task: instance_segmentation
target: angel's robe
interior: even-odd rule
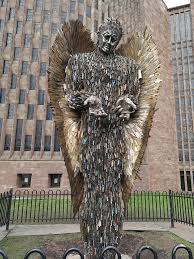
[[[66,95],[73,98],[76,93],[81,92],[85,92],[91,95],[97,96],[102,102],[103,109],[107,113],[107,117],[101,119],[89,114],[88,108],[84,107],[71,106],[81,117],[81,129],[80,148],[81,172],[84,178],[84,193],[81,212],[81,227],[84,239],[86,243],[86,253],[90,255],[92,259],[99,258],[99,255],[103,248],[109,245],[117,246],[120,236],[120,231],[122,227],[123,208],[121,194],[121,184],[125,171],[126,148],[125,146],[124,125],[126,121],[120,118],[114,111],[118,98],[122,96],[127,96],[138,106],[139,85],[138,74],[138,67],[133,60],[113,54],[105,56],[97,50],[91,53],[77,54],[70,58],[66,70]]]

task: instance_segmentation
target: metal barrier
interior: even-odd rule
[[[6,192],[0,194],[0,227],[6,225],[6,229],[8,230],[9,229],[10,217],[12,201],[12,188],[10,191]]]
[[[187,247],[182,244],[175,246],[172,251],[172,259],[176,259],[177,251],[182,250],[186,250],[188,254],[188,259],[193,259],[193,255],[191,249]],[[158,256],[156,251],[150,246],[142,246],[137,252],[135,256],[136,256],[136,259],[141,259],[142,254],[143,256],[144,251],[149,250],[153,254],[153,258],[156,259],[158,259]],[[107,246],[102,252],[101,259],[104,259],[105,254],[108,252],[114,253],[116,254],[118,259],[121,259],[121,254],[116,248],[112,246]],[[64,259],[66,259],[68,255],[75,254],[75,253],[79,255],[81,259],[84,259],[84,255],[83,254],[79,249],[75,248],[71,248],[64,253],[63,258]],[[28,259],[30,255],[35,254],[39,254],[41,257],[41,259],[47,259],[47,258],[44,252],[39,249],[33,249],[27,253],[24,257],[24,259]],[[1,257],[4,259],[9,259],[7,255],[2,251],[0,249],[0,259]],[[185,256],[184,259],[187,259]]]

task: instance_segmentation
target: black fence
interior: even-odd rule
[[[9,228],[10,216],[12,200],[12,190],[8,191],[10,192],[5,192],[0,194],[0,227],[6,225],[6,229],[8,230]]]
[[[181,244],[176,246],[175,246],[172,251],[172,259],[176,259],[177,253],[178,251],[182,250],[186,250],[187,254],[188,252],[188,257],[183,257],[186,259],[193,259],[193,257],[191,249]],[[148,246],[142,246],[137,252],[135,256],[136,259],[140,259],[143,257],[142,256],[146,250],[150,251],[153,256],[152,258],[157,259],[158,259],[158,257],[157,253],[152,247]],[[121,253],[114,247],[109,246],[103,250],[100,259],[103,259],[105,255],[106,255],[109,253],[117,255],[117,259],[121,259]],[[24,257],[24,259],[28,259],[32,254],[37,254],[39,255],[41,259],[47,259],[47,257],[45,253],[42,250],[38,249],[33,249],[27,253]],[[80,250],[76,248],[73,248],[66,251],[63,256],[63,259],[65,259],[70,255],[74,254],[78,254],[79,255],[81,259],[84,259],[84,255],[83,254]],[[0,254],[3,259],[8,259],[8,257],[4,252],[0,250]]]
[[[58,190],[40,191],[18,190],[15,192],[8,192],[0,195],[0,219],[1,225],[17,224],[35,224],[58,223],[72,223],[79,222],[79,213],[74,216],[72,206],[72,198],[73,194],[66,190],[64,191]],[[164,221],[171,222],[171,226],[173,227],[175,222],[179,222],[194,226],[194,193],[172,192],[173,191],[165,192],[156,192],[134,191],[128,201],[128,205],[125,211],[125,221]]]

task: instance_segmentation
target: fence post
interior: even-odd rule
[[[10,217],[11,213],[12,197],[13,195],[13,189],[11,188],[8,194],[8,198],[7,196],[8,200],[7,204],[6,219],[6,230],[9,230]]]
[[[173,229],[174,227],[174,214],[173,199],[173,193],[170,189],[169,191],[169,197],[170,211],[171,226]]]

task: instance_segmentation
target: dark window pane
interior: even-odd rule
[[[12,45],[12,33],[7,33],[6,42],[6,47],[11,47]]]
[[[44,151],[50,151],[51,145],[51,136],[49,135],[45,135],[44,149]]]
[[[22,68],[21,73],[22,75],[26,75],[28,71],[28,62],[24,61],[22,63]]]
[[[15,17],[15,8],[10,8],[9,15],[9,20],[13,20]]]
[[[51,32],[52,34],[56,34],[57,32],[58,26],[57,28],[57,23],[52,23]]]
[[[33,14],[33,10],[31,9],[27,9],[27,12],[26,21],[32,21]]]
[[[35,140],[34,151],[39,151],[41,150],[41,146],[42,132],[42,120],[38,120],[36,121],[36,125]]]
[[[31,181],[32,175],[30,174],[18,174],[17,176],[18,188],[29,188],[31,185]]]
[[[4,119],[0,118],[0,138],[1,136],[2,127],[3,123],[3,120]]]
[[[183,191],[185,191],[185,182],[184,175],[184,171],[180,171],[180,175],[181,189]]]
[[[98,9],[98,0],[95,0],[95,8]]]
[[[38,105],[44,105],[45,91],[43,90],[39,90],[38,93]]]
[[[19,47],[15,47],[14,52],[14,59],[17,60],[20,58],[20,48]]]
[[[79,3],[84,3],[84,0],[79,0]]]
[[[60,0],[53,0],[52,3],[52,5],[53,11],[57,11],[59,8],[60,4]]]
[[[24,39],[24,46],[25,48],[29,48],[31,43],[31,35],[29,34],[25,34]]]
[[[34,34],[36,34],[40,33],[41,29],[41,24],[39,23],[35,23],[34,26]]]
[[[94,20],[94,32],[97,32],[98,30],[98,21],[96,20]]]
[[[15,89],[17,85],[17,78],[16,74],[12,74],[11,81],[11,87],[9,88],[14,89]]]
[[[9,68],[10,64],[9,61],[5,60],[4,59],[3,70],[3,74],[8,74],[9,72]]]
[[[21,119],[17,119],[16,130],[15,146],[14,149],[16,151],[20,151],[21,145],[22,132],[23,120]]]
[[[19,7],[25,6],[24,5],[24,0],[19,0]]]
[[[5,0],[0,0],[0,5],[1,7],[6,6],[7,1]]]
[[[104,13],[102,11],[102,22],[104,22]]]
[[[60,147],[58,141],[57,127],[56,129],[55,127],[54,141],[54,151],[59,152],[60,151]]]
[[[4,146],[4,150],[10,150],[11,139],[11,135],[6,135],[5,138]]]
[[[61,11],[61,23],[64,23],[66,20],[67,16],[67,12]]]
[[[16,34],[18,34],[22,32],[22,21],[17,21],[16,26]]]
[[[192,191],[191,179],[191,175],[190,171],[186,171],[187,183],[187,187],[188,191]]]
[[[48,36],[42,36],[42,41],[41,48],[43,49],[47,49],[48,47]]]
[[[87,17],[91,17],[91,6],[88,6],[87,4],[86,11],[86,15]]]
[[[5,99],[6,89],[4,88],[0,88],[0,103],[5,103]]]
[[[24,150],[26,151],[30,151],[31,150],[32,136],[30,135],[26,135],[25,138],[25,143]]]
[[[110,6],[108,6],[108,17],[110,17]]]
[[[46,116],[46,120],[52,120],[52,111],[50,105],[47,105],[47,111]]]
[[[46,64],[47,63],[44,62],[40,63],[40,76],[46,76],[46,68],[47,70]]]
[[[32,120],[34,115],[34,104],[28,104],[28,108],[27,117],[28,120]]]
[[[42,8],[42,4],[43,4],[42,0],[36,0],[36,8],[39,9],[40,8],[41,9]]]
[[[50,11],[48,10],[44,10],[43,19],[44,24],[46,22],[50,22]]]
[[[49,176],[50,180],[49,178],[50,182],[50,186],[51,188],[54,187],[60,187],[61,181],[61,174],[50,174]]]
[[[75,11],[76,2],[75,1],[71,1],[70,4],[70,13],[74,13]]]
[[[38,61],[38,48],[33,48],[32,51],[32,62]]]
[[[8,108],[7,119],[13,119],[15,110],[15,104],[11,103],[13,104],[8,104]]]
[[[25,103],[25,99],[26,91],[25,89],[21,89],[20,91],[19,98],[19,104],[24,104]]]
[[[3,32],[4,28],[4,20],[0,20],[0,32]]]
[[[83,24],[83,15],[78,15],[78,20],[82,22]]]
[[[37,89],[36,88],[36,77],[34,75],[30,75],[30,88],[28,89],[33,90]]]

